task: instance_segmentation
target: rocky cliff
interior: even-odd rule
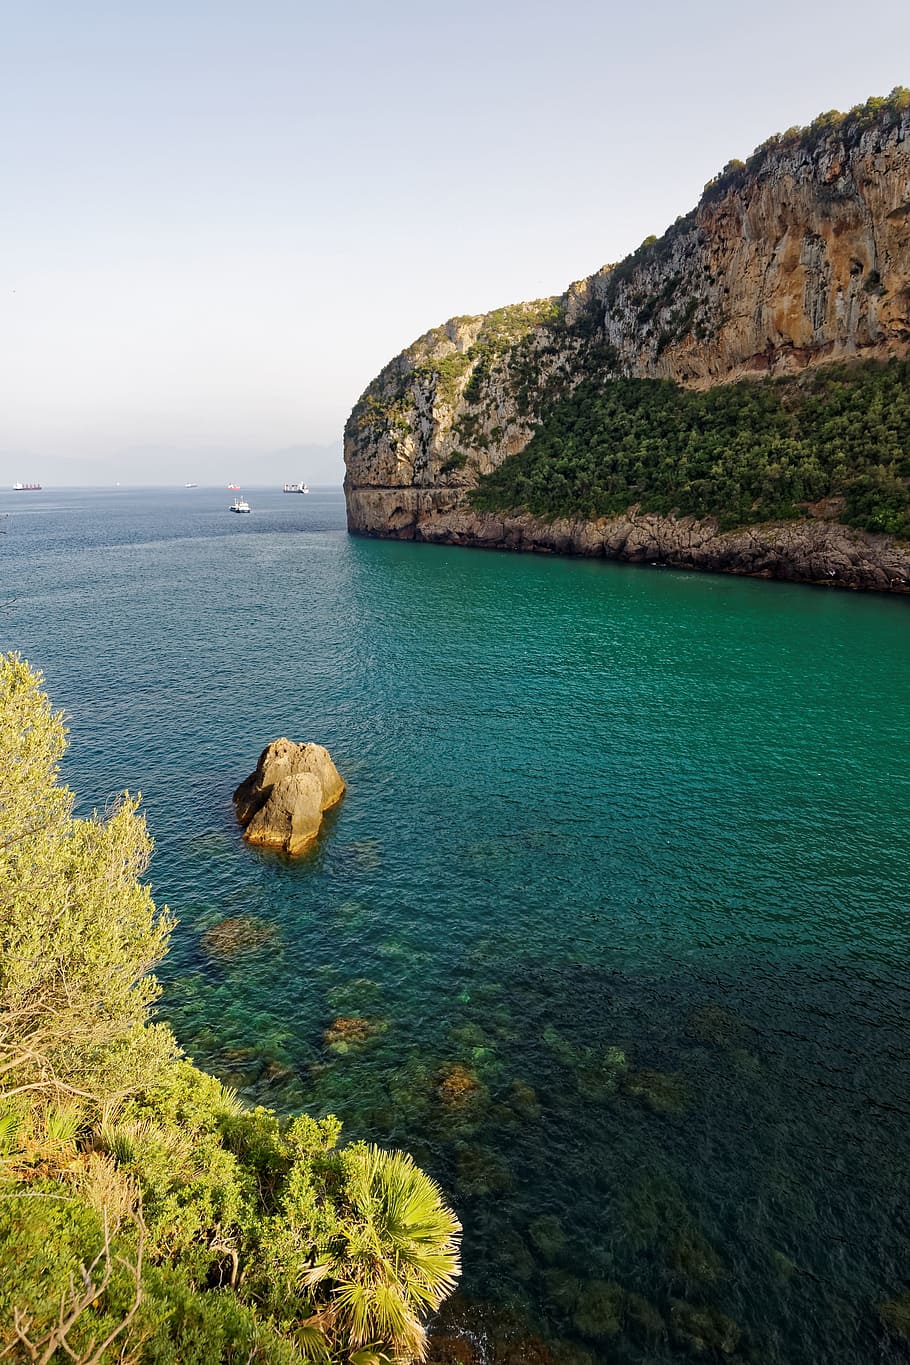
[[[910,344],[910,92],[898,90],[892,96],[770,139],[745,163],[732,163],[707,187],[697,208],[622,262],[570,287],[561,297],[499,310],[483,317],[458,317],[422,337],[384,369],[359,399],[344,432],[348,526],[353,533],[650,559],[862,587],[905,588],[910,581],[910,545],[839,525],[829,512],[799,521],[719,533],[716,521],[674,517],[642,518],[634,511],[595,522],[542,520],[520,512],[505,518],[474,510],[467,495],[479,479],[525,448],[546,413],[590,377],[664,379],[699,390],[749,377],[793,374],[829,361],[906,355]]]

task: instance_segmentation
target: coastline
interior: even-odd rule
[[[419,541],[452,546],[597,558],[808,584],[844,590],[910,594],[910,544],[819,518],[770,522],[721,531],[715,519],[639,513],[634,507],[621,516],[593,521],[537,518],[527,513],[501,514],[476,512],[462,505],[458,489],[348,487],[345,491],[349,534],[372,538]]]

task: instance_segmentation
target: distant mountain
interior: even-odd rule
[[[899,88],[844,115],[833,113],[769,139],[745,162],[732,162],[707,186],[698,207],[625,259],[570,287],[563,296],[501,309],[481,317],[458,317],[429,332],[388,364],[359,399],[344,432],[348,529],[359,534],[607,556],[910,592],[910,366],[904,358],[910,347],[910,90]]]
[[[0,489],[11,486],[15,480],[39,482],[48,487],[61,486],[109,487],[119,483],[125,486],[176,486],[191,481],[203,486],[225,486],[230,480],[249,487],[304,480],[311,485],[340,485],[343,472],[340,442],[323,445],[303,444],[265,451],[244,447],[172,447],[152,445],[133,446],[104,459],[65,458],[58,456],[28,456],[0,450]]]
[[[103,486],[114,482],[105,463],[99,460],[69,459],[63,457],[24,455],[20,452],[0,450],[0,491],[11,488],[14,482],[37,482],[46,487],[63,486]]]

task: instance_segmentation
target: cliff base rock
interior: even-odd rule
[[[563,519],[545,520],[525,513],[497,514],[475,512],[447,491],[405,489],[358,489],[349,500],[349,529],[353,534],[505,550],[547,552],[712,571],[859,590],[910,593],[910,543],[848,527],[821,515],[720,531],[715,520],[639,513],[634,508],[620,516],[592,521]]]

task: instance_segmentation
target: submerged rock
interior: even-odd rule
[[[616,1093],[620,1079],[627,1070],[628,1065],[624,1051],[618,1047],[612,1046],[607,1048],[604,1054],[593,1054],[579,1066],[576,1075],[578,1089],[583,1098],[595,1102],[606,1100]]]
[[[696,1306],[680,1301],[673,1303],[671,1310],[671,1324],[674,1340],[696,1354],[729,1356],[734,1353],[740,1340],[741,1332],[737,1324],[716,1308],[711,1306]]]
[[[520,1281],[527,1282],[533,1278],[536,1268],[535,1262],[524,1240],[514,1231],[507,1230],[498,1237],[498,1245],[501,1259],[507,1263],[511,1275]]]
[[[329,1049],[341,1055],[363,1046],[374,1037],[386,1031],[387,1025],[384,1020],[367,1018],[356,1016],[338,1016],[324,1032],[324,1042]]]
[[[211,957],[225,959],[237,955],[252,952],[277,943],[279,936],[276,927],[253,916],[235,916],[224,919],[206,930],[202,936],[202,945]]]
[[[367,839],[347,844],[335,850],[335,861],[351,871],[364,872],[374,871],[378,868],[380,861],[381,846],[379,841],[375,839]]]
[[[731,1011],[717,1004],[708,1004],[691,1013],[687,1025],[687,1032],[697,1041],[706,1046],[733,1048],[741,1045],[748,1036],[750,1031],[745,1021]]]
[[[482,1365],[485,1359],[481,1345],[465,1337],[452,1336],[440,1334],[432,1334],[428,1339],[428,1365]]]
[[[452,1029],[450,1035],[451,1041],[455,1046],[467,1049],[486,1046],[488,1042],[487,1035],[477,1022],[467,1022]]]
[[[578,1357],[568,1345],[548,1340],[536,1334],[534,1321],[518,1307],[496,1307],[489,1303],[470,1301],[457,1292],[448,1302],[434,1324],[436,1329],[428,1341],[427,1365],[565,1365],[571,1359],[573,1365],[593,1365],[589,1357]]]
[[[598,1338],[618,1335],[621,1330],[625,1295],[620,1285],[609,1281],[590,1280],[583,1284],[573,1320],[579,1331],[585,1336]]]
[[[456,1062],[444,1067],[437,1084],[437,1091],[440,1098],[447,1107],[455,1109],[462,1109],[475,1104],[487,1095],[486,1089],[478,1079],[474,1072],[462,1063]]]
[[[788,1282],[799,1271],[796,1263],[788,1256],[779,1250],[775,1249],[771,1251],[770,1261],[773,1272],[782,1282]]]
[[[557,1058],[563,1064],[572,1067],[578,1065],[586,1060],[588,1056],[588,1050],[578,1047],[567,1039],[552,1025],[548,1025],[543,1030],[542,1039],[545,1045]]]
[[[457,1151],[456,1159],[457,1183],[462,1193],[475,1196],[485,1196],[508,1189],[512,1182],[508,1164],[495,1152],[487,1147],[463,1145]]]
[[[657,1308],[641,1295],[629,1292],[625,1296],[624,1303],[626,1328],[637,1338],[647,1343],[652,1344],[665,1338],[667,1334],[666,1324],[662,1315]]]
[[[282,737],[268,745],[261,754],[255,770],[235,791],[233,796],[238,818],[245,831],[244,838],[250,844],[279,849],[293,856],[306,851],[315,840],[322,822],[323,813],[340,801],[346,786],[326,748],[314,743],[298,744]]]
[[[340,983],[330,989],[327,994],[327,1001],[334,1009],[351,1010],[361,1007],[367,1002],[376,1000],[380,993],[380,986],[370,978],[361,977]]]
[[[530,1240],[545,1261],[556,1261],[566,1247],[566,1234],[560,1221],[555,1215],[545,1214],[530,1222],[528,1230]]]
[[[676,1182],[659,1172],[652,1172],[624,1191],[620,1199],[617,1213],[624,1243],[634,1250],[640,1251],[646,1248],[660,1246],[665,1248],[679,1230],[696,1226],[696,1221],[688,1207],[683,1192]]]
[[[690,1226],[682,1230],[670,1248],[669,1267],[683,1277],[685,1281],[695,1283],[710,1283],[723,1276],[724,1268],[721,1258],[697,1227]]]
[[[899,1296],[887,1302],[880,1304],[878,1308],[879,1314],[885,1325],[894,1333],[910,1340],[910,1288]]]
[[[507,1102],[518,1119],[525,1121],[536,1121],[541,1117],[542,1108],[536,1092],[533,1087],[520,1080],[514,1080],[508,1093]]]
[[[571,1317],[580,1333],[590,1338],[616,1335],[620,1331],[628,1331],[639,1341],[652,1345],[667,1337],[667,1325],[660,1311],[641,1295],[623,1290],[616,1282],[594,1280],[584,1281],[559,1267],[543,1271],[542,1278],[548,1299],[563,1313]]]
[[[590,1353],[574,1342],[558,1342],[554,1348],[559,1365],[597,1365]]]
[[[672,1074],[649,1070],[632,1073],[625,1078],[622,1088],[625,1094],[643,1103],[655,1113],[677,1116],[686,1109],[690,1100],[690,1092],[687,1083],[680,1077]]]
[[[584,1285],[581,1279],[562,1268],[552,1268],[543,1272],[541,1277],[549,1299],[562,1313],[573,1314],[581,1299]]]

